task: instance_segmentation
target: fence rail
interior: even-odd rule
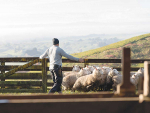
[[[0,62],[4,62],[2,61],[7,62],[28,62],[32,60],[38,59],[40,57],[18,57],[16,58],[12,57],[8,57],[6,58],[0,58]],[[121,60],[123,59],[86,59],[86,62],[89,63],[121,63]],[[144,63],[144,61],[150,61],[150,59],[131,59],[131,63]],[[80,63],[78,62],[67,59],[62,59],[62,62],[65,63]],[[50,59],[47,59],[47,63],[49,60]]]

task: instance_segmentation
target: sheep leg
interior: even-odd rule
[[[92,85],[88,85],[86,88],[87,91],[90,91],[92,89]]]
[[[75,92],[75,89],[73,88],[72,87],[71,92]]]
[[[109,90],[107,89],[107,85],[104,85],[103,88],[104,92],[105,91]]]

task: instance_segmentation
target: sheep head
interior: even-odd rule
[[[77,65],[73,66],[73,67],[72,71],[79,72],[81,68],[80,66]]]
[[[95,68],[94,66],[90,66],[86,65],[85,69],[89,69],[87,70],[91,71],[91,74]]]
[[[110,76],[114,76],[119,74],[119,72],[115,69],[111,70],[108,74]]]
[[[136,72],[139,73],[143,76],[144,76],[144,68],[141,68]]]
[[[102,73],[102,70],[101,72],[97,69],[96,68],[93,70],[93,74],[92,74],[94,78],[96,78],[101,77]]]
[[[92,73],[88,70],[84,68],[82,68],[79,73],[81,77],[82,76],[87,75]]]

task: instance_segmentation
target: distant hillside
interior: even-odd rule
[[[94,49],[87,51],[79,53],[73,54],[72,55],[76,57],[88,58],[97,59],[115,59],[122,58],[122,48],[125,47],[130,47],[131,49],[131,59],[149,59],[150,57],[150,32],[149,34],[139,35],[141,36],[132,37],[132,38],[117,42],[106,46],[95,49]],[[118,66],[118,64],[114,64],[112,65]]]
[[[121,36],[116,35],[94,34],[90,34],[92,35],[82,36],[76,36],[61,38],[59,38],[60,42],[60,47],[66,51],[66,53],[70,54],[77,53],[93,49],[100,47],[102,47],[119,41],[123,39],[118,38]],[[51,45],[52,47],[52,38],[43,38],[42,40],[38,39],[33,40],[33,39],[16,43],[9,43],[5,42],[5,43],[0,45],[0,57],[37,57],[44,53]]]

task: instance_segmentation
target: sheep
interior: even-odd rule
[[[119,75],[119,71],[118,73],[117,69],[111,69],[109,73],[107,74],[110,76],[114,76]]]
[[[79,78],[78,78],[73,86],[72,91],[78,90],[79,91],[89,91],[92,87],[95,82],[96,81],[101,79],[101,75],[103,74],[102,71],[100,71],[96,69],[94,69],[92,74],[86,75],[87,76],[83,76]]]
[[[63,77],[64,77],[70,74],[73,75],[71,74],[76,74],[80,71],[81,67],[77,65],[76,65],[74,66],[73,67],[73,68],[71,72],[67,72],[63,73]]]
[[[117,87],[117,85],[121,83],[122,81],[122,75],[118,75],[120,76],[114,76],[112,77],[113,85],[112,84],[113,91],[116,91]]]
[[[91,71],[91,74],[95,68],[94,66],[90,66],[86,65],[85,69],[86,69],[90,71]]]
[[[144,76],[142,75],[143,73],[143,69],[140,68],[137,72],[130,77],[130,82],[136,87],[138,87],[139,81],[140,76]],[[113,78],[112,79],[114,84],[112,85],[114,92],[116,89],[117,85],[121,83],[122,81],[122,76],[121,75],[119,76],[113,76]]]
[[[112,71],[112,68],[103,66],[102,68],[106,70],[106,73],[104,74],[108,74],[110,71],[111,69]]]
[[[133,74],[131,78],[130,76],[130,80],[133,85],[137,86],[139,82],[140,73],[139,75],[139,73],[135,73],[134,76]]]
[[[141,68],[135,73],[139,73],[141,77],[144,77],[144,68]]]
[[[110,71],[111,70],[113,70],[111,68],[107,67],[101,67],[103,68],[99,67],[98,69],[103,71],[102,79],[99,81],[99,90],[107,90],[107,87],[106,82],[108,74]]]
[[[76,73],[77,74],[71,73],[70,72],[68,76],[67,74],[67,76],[63,78],[62,85],[62,89],[65,90],[71,89],[77,79],[82,76],[86,75],[91,74],[90,72],[85,69],[81,69],[80,72]]]
[[[104,89],[104,86],[106,82],[106,76],[107,75],[102,73],[104,72],[105,73],[105,70],[102,69],[104,68],[98,67],[95,68],[99,71],[100,71],[101,75],[101,79],[96,79],[96,81],[92,84],[94,85],[91,85],[89,89],[92,90],[99,90],[102,89],[100,90]]]
[[[73,67],[72,71],[79,72],[81,68],[80,66],[77,65],[73,66]]]
[[[100,67],[99,67],[95,67],[99,70],[103,69]]]
[[[139,80],[140,82],[140,77],[144,77],[144,68],[140,68],[136,73],[131,76],[130,80],[133,85],[137,88],[138,88]]]
[[[136,87],[137,89],[138,87],[138,85],[140,81],[140,77],[143,78],[144,76],[144,68],[141,68],[133,75],[132,76],[130,79],[132,84],[133,83]]]
[[[101,89],[105,90],[105,87],[104,87],[106,83],[106,78],[109,71],[107,68],[96,67],[96,69],[100,71],[101,74],[102,72],[101,77],[101,79],[97,79],[93,84],[94,85],[89,86],[91,87],[90,90],[103,90]]]
[[[98,86],[99,90],[104,90],[105,92],[106,89],[105,84],[106,86],[106,81],[107,75],[105,74],[103,74],[102,73],[101,78],[98,82]]]
[[[108,74],[106,81],[106,86],[107,90],[110,90],[112,87],[115,91],[115,86],[117,83],[119,78],[120,81],[121,76],[117,70],[115,69],[111,69],[109,73]],[[119,76],[119,77],[118,78],[118,76]]]
[[[137,72],[131,72],[130,74],[131,76],[135,74],[136,73],[140,73],[140,77],[144,77],[144,68],[140,68]]]

